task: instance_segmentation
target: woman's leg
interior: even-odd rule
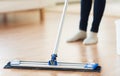
[[[83,43],[86,44],[94,44],[98,42],[97,34],[99,30],[99,26],[104,12],[106,1],[107,0],[95,0],[94,3],[94,14],[93,21],[92,25],[91,30],[87,37],[84,41]]]
[[[80,18],[81,16],[80,22],[79,29],[85,31],[87,30],[88,20],[91,8],[92,4],[92,0],[81,0],[81,11]]]
[[[73,42],[78,40],[82,40],[86,38],[86,33],[88,20],[89,15],[91,8],[92,4],[92,0],[81,0],[81,18],[79,26],[79,30],[80,28],[79,32],[69,39],[68,38],[67,42]]]
[[[106,1],[107,0],[95,0],[94,3],[94,16],[91,30],[92,32],[96,32],[96,34],[99,30],[99,26],[104,12]]]

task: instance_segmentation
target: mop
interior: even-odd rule
[[[34,69],[39,70],[57,70],[61,71],[59,70],[64,71],[73,71],[88,72],[99,72],[101,71],[101,67],[97,64],[99,63],[92,63],[94,62],[90,63],[75,63],[61,62],[57,62],[57,56],[58,48],[60,40],[62,29],[65,16],[65,15],[67,8],[68,4],[68,0],[65,0],[63,11],[61,17],[61,19],[59,25],[58,34],[57,36],[55,45],[54,50],[51,56],[51,58],[48,62],[32,61],[28,61],[14,60],[10,61],[6,64],[4,68],[7,69],[29,69],[36,70]]]

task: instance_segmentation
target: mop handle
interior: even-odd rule
[[[59,45],[60,39],[62,32],[63,25],[65,17],[65,12],[66,14],[68,4],[68,0],[65,0],[63,11],[61,17],[60,23],[59,24],[58,33],[56,41],[55,46],[53,53],[53,54],[57,54]]]

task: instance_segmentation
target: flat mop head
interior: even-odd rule
[[[98,64],[94,63],[72,63],[58,62],[58,64],[56,65],[49,65],[48,62],[44,62],[32,61],[25,61],[13,60],[15,61],[8,62],[7,65],[6,64],[4,68],[7,69],[22,69],[37,70],[54,70],[58,71],[56,70],[61,71],[73,71],[88,72],[100,72],[101,70],[101,68],[102,67],[98,66]]]

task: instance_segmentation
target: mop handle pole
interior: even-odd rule
[[[53,54],[57,54],[60,40],[62,32],[63,25],[65,17],[65,12],[66,14],[68,4],[68,0],[65,0],[65,1],[62,14],[61,17],[60,23],[59,24],[58,33],[55,45],[53,52]]]

